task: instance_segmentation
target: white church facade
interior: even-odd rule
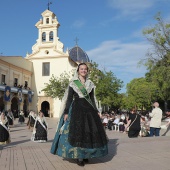
[[[61,101],[57,98],[47,97],[42,90],[45,86],[45,83],[49,83],[49,79],[53,76],[58,77],[64,72],[71,73],[71,71],[77,67],[77,63],[82,62],[89,62],[89,59],[85,52],[79,47],[77,45],[73,48],[64,52],[64,45],[60,40],[58,36],[58,29],[60,25],[55,14],[51,10],[46,10],[41,14],[42,18],[35,25],[38,30],[38,38],[35,43],[32,47],[32,54],[27,54],[24,58],[20,56],[0,56],[0,110],[25,110],[35,110],[37,113],[39,110],[43,110],[46,116],[55,117],[60,117],[59,113]]]

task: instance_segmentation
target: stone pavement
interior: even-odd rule
[[[0,170],[84,170],[144,170],[170,170],[170,137],[168,136],[152,137],[154,138],[146,137],[141,137],[134,139],[129,139],[126,134],[118,132],[106,130],[109,138],[109,154],[102,158],[94,158],[87,164],[83,167],[79,167],[74,160],[66,160],[50,153],[51,144],[55,134],[56,129],[57,119],[53,118],[46,118],[49,125],[49,134],[48,139],[50,140],[46,143],[35,143],[30,141],[31,133],[27,128],[26,123],[22,125],[18,124],[16,119],[15,122],[15,126],[11,128],[11,143],[7,145],[0,146]]]

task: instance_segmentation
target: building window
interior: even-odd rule
[[[5,77],[7,77],[3,74],[2,73],[1,80],[2,85],[6,85],[5,81]]]
[[[28,82],[26,80],[25,83],[24,87],[26,90],[28,86]]]
[[[46,33],[44,31],[42,34],[42,42],[45,42],[46,40]]]
[[[46,24],[49,24],[49,18],[46,18]]]
[[[18,79],[16,78],[14,78],[14,87],[17,87],[18,85]]]
[[[49,76],[50,74],[50,63],[48,62],[44,63],[42,65],[42,76]]]
[[[53,31],[51,31],[49,35],[49,41],[53,41]]]

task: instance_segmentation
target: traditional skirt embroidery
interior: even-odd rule
[[[102,147],[96,148],[88,148],[74,147],[69,144],[68,140],[69,128],[70,120],[70,116],[72,111],[72,107],[70,107],[68,120],[65,123],[64,127],[63,127],[64,119],[63,121],[63,116],[61,117],[57,131],[51,148],[51,153],[54,154],[58,155],[65,158],[71,158],[75,159],[79,158],[83,159],[88,158],[102,157],[108,154],[108,149],[107,144]],[[62,134],[61,133],[60,128],[62,127],[63,129]]]

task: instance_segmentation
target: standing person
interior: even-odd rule
[[[21,124],[23,124],[25,121],[24,113],[21,109],[21,113],[20,111],[18,122]]]
[[[156,102],[152,105],[155,107],[149,115],[151,117],[150,126],[150,135],[151,137],[155,135],[155,136],[159,136],[160,134],[160,129],[162,118],[162,111],[159,107],[159,104],[160,103]]]
[[[141,129],[140,121],[141,119],[140,115],[137,114],[135,109],[132,109],[130,113],[129,114],[128,122],[129,126],[128,137],[131,138],[138,137],[139,135],[139,133]]]
[[[72,80],[69,85],[68,90],[66,90],[63,100],[62,99],[63,106],[61,109],[61,113],[62,115],[59,122],[57,130],[51,149],[51,153],[66,158],[76,159],[79,166],[84,166],[85,162],[87,163],[91,158],[102,157],[108,154],[108,149],[107,144],[108,142],[105,131],[104,129],[96,107],[95,100],[94,91],[95,87],[93,82],[87,77],[88,73],[88,66],[84,63],[79,64],[73,79]]]
[[[33,131],[31,140],[35,142],[47,142],[48,126],[48,125],[45,118],[44,114],[40,109],[39,115],[37,117],[35,122]]]
[[[0,144],[6,144],[10,143],[10,139],[9,128],[8,121],[7,117],[6,117],[4,112],[2,110],[0,117]]]
[[[18,114],[16,110],[15,109],[11,112],[13,112],[14,118],[14,119],[18,117]]]
[[[36,118],[36,115],[34,111],[30,111],[30,112],[28,116],[28,120],[27,124],[28,128],[29,129],[33,130]]]
[[[12,112],[9,108],[7,115],[7,117],[9,125],[13,126],[14,124],[14,117]]]

